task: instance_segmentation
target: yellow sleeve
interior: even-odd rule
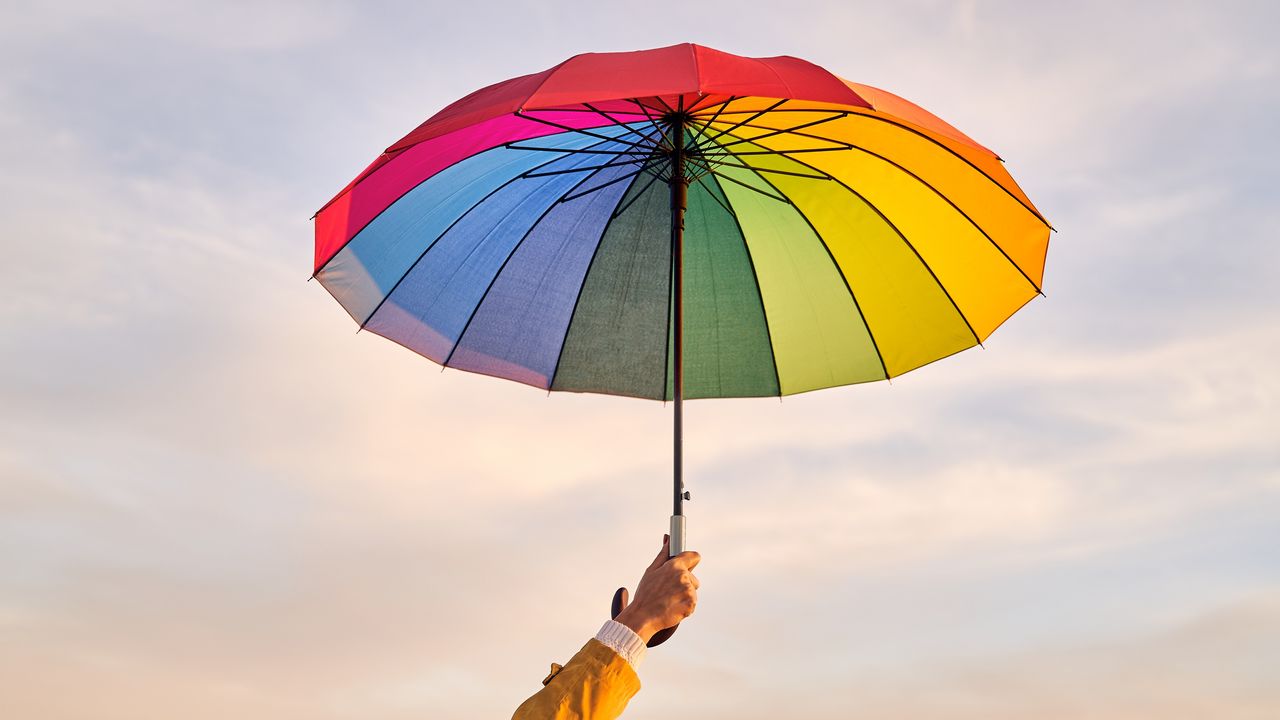
[[[553,664],[552,673],[544,682],[544,687],[520,705],[513,716],[513,720],[613,720],[621,714],[629,701],[640,690],[640,682],[635,671],[628,662],[612,649],[593,638],[562,668]]]

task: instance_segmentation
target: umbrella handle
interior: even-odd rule
[[[627,588],[621,586],[615,593],[612,601],[611,610],[611,618],[616,619],[628,602],[629,594]],[[654,634],[647,643],[647,647],[655,647],[663,643],[673,635],[678,627],[678,623],[677,625],[661,630]]]
[[[674,557],[684,552],[685,548],[686,524],[686,516],[679,514],[670,517],[670,525],[668,545],[669,549],[669,557]],[[686,491],[685,495],[689,495]]]
[[[670,516],[670,532],[668,536],[668,547],[669,557],[674,557],[684,551],[686,519],[683,514]],[[621,587],[615,592],[611,607],[611,618],[615,619],[628,604],[629,594],[627,588]],[[679,625],[678,624],[656,632],[647,643],[647,647],[656,647],[670,638],[675,632]]]
[[[661,644],[670,638],[678,628],[680,624],[661,630],[654,634],[648,642],[647,647],[655,647]]]

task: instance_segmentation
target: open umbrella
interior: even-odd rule
[[[315,215],[315,277],[362,327],[448,366],[546,388],[674,401],[673,556],[683,549],[682,400],[688,398],[778,396],[893,377],[977,344],[1040,291],[1050,227],[992,152],[925,110],[888,92],[844,79],[794,57],[745,58],[689,43],[647,51],[579,54],[548,70],[488,86],[446,107],[390,147]]]

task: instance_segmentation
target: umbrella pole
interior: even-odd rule
[[[689,497],[683,486],[682,464],[683,336],[683,294],[682,289],[684,216],[687,205],[687,192],[689,180],[685,173],[684,125],[687,119],[681,100],[680,109],[670,119],[672,135],[671,170],[669,180],[672,217],[671,221],[673,344],[672,372],[674,406],[673,445],[673,478],[674,492],[673,513],[670,519],[669,556],[674,557],[685,550],[685,517],[683,513],[683,501]],[[648,647],[656,647],[671,637],[678,627],[678,625],[657,631],[647,643]],[[625,603],[626,592],[624,587],[615,593],[613,605],[615,617]]]
[[[688,178],[685,173],[685,149],[684,126],[688,116],[684,113],[681,99],[680,109],[667,118],[671,129],[671,170],[668,180],[670,191],[671,222],[673,343],[672,380],[674,407],[673,442],[673,488],[674,492],[673,513],[670,519],[669,556],[673,557],[684,551],[685,539],[685,517],[683,513],[683,501],[689,497],[683,486],[682,467],[683,339],[682,334],[683,316],[682,289],[684,216],[687,205]],[[626,588],[619,588],[615,593],[612,605],[612,617],[616,618],[628,601]],[[671,637],[678,627],[678,625],[657,631],[647,643],[647,647],[656,647]]]
[[[684,489],[683,477],[682,446],[683,415],[682,411],[683,389],[683,298],[682,285],[684,217],[687,206],[688,179],[685,172],[683,119],[680,112],[672,121],[672,170],[669,182],[672,214],[671,229],[674,332],[673,337],[673,398],[674,402],[673,453],[673,512],[670,522],[669,555],[673,557],[685,550],[685,517],[683,513],[683,502],[688,496]]]

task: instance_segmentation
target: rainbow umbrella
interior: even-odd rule
[[[446,366],[506,378],[551,391],[591,392],[675,401],[672,555],[683,546],[682,399],[775,396],[890,378],[980,343],[1040,290],[1050,227],[992,152],[927,111],[886,91],[849,81],[794,57],[746,58],[689,43],[652,50],[577,55],[545,71],[487,86],[446,107],[386,150],[315,216],[315,276],[359,325]]]

